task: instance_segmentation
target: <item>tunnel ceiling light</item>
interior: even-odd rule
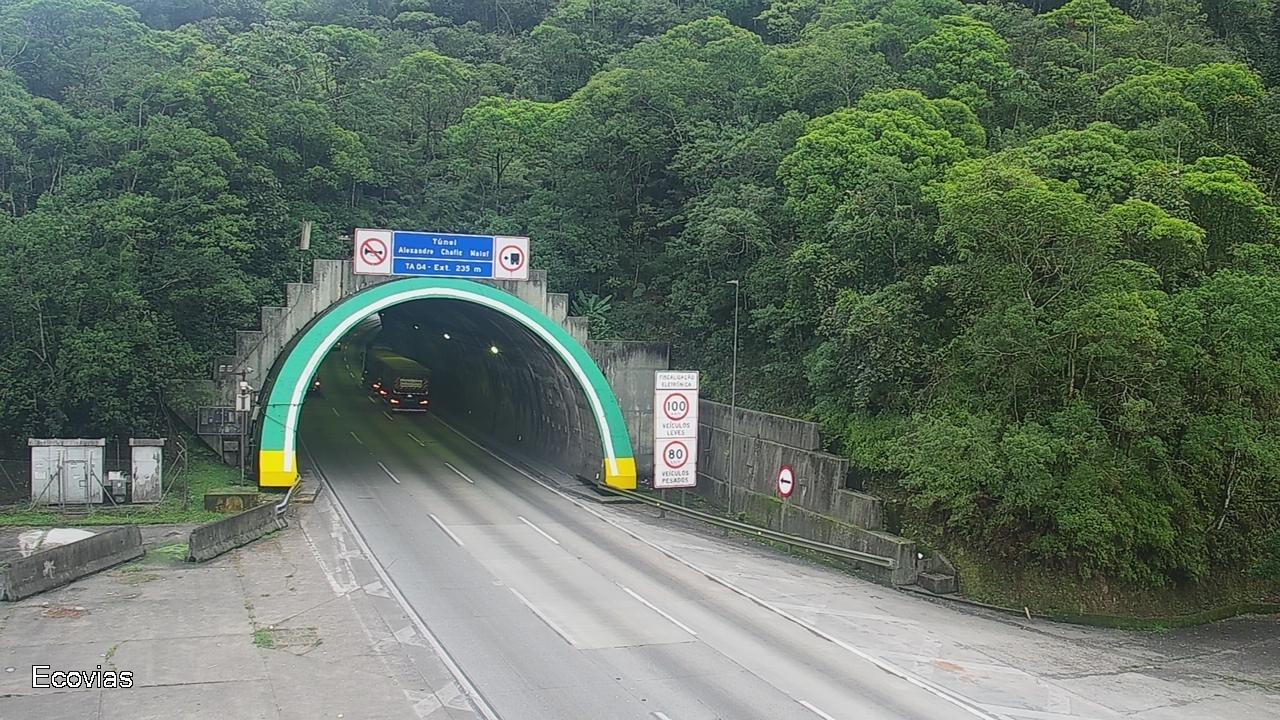
[[[443,332],[443,338],[447,340],[451,340],[451,336],[449,333],[445,332],[444,334]]]
[[[496,355],[500,352],[499,348],[495,345],[491,345],[489,349],[491,353]]]
[[[414,324],[413,327],[413,329],[417,330],[421,328],[420,327],[418,324]]]

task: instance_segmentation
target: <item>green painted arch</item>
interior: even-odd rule
[[[489,308],[515,321],[547,345],[564,362],[586,396],[599,431],[604,458],[603,477],[608,485],[633,490],[636,476],[634,455],[620,405],[605,376],[584,347],[557,323],[527,303],[499,289],[469,280],[438,278],[403,278],[373,286],[337,303],[303,331],[280,365],[269,391],[259,429],[259,484],[263,487],[290,487],[298,478],[297,429],[308,386],[332,346],[363,319],[386,308],[416,300],[437,298],[459,300]]]

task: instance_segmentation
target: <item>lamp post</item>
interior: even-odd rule
[[[238,444],[239,452],[240,484],[244,486],[245,476],[245,451],[244,444],[246,437],[246,427],[251,406],[252,389],[246,379],[247,374],[252,372],[252,368],[244,368],[236,373],[239,377],[236,401],[237,424],[239,432],[239,439]]]
[[[740,281],[736,279],[726,282],[734,286],[734,325],[731,380],[731,428],[729,442],[728,494],[728,512],[732,517],[734,500],[734,485],[735,463],[734,449],[736,436],[736,376],[738,345],[738,326]]]

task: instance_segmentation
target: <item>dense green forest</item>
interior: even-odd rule
[[[157,407],[186,389],[313,257],[345,257],[337,236],[358,225],[527,234],[555,289],[569,292],[598,337],[670,339],[677,367],[702,368],[713,396],[727,396],[735,279],[742,279],[741,403],[817,419],[856,469],[854,481],[900,502],[905,531],[954,551],[1135,588],[1168,588],[1224,577],[1279,577],[1280,509],[1280,5],[1276,0],[1024,0],[1023,4],[942,0],[0,0],[0,426],[9,434],[135,434],[158,421]],[[296,248],[301,219],[317,223],[310,253]]]

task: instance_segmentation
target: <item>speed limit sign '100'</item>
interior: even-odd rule
[[[697,403],[697,390],[657,390],[655,394],[655,411],[654,418],[656,438],[675,438],[696,437],[698,420]]]

